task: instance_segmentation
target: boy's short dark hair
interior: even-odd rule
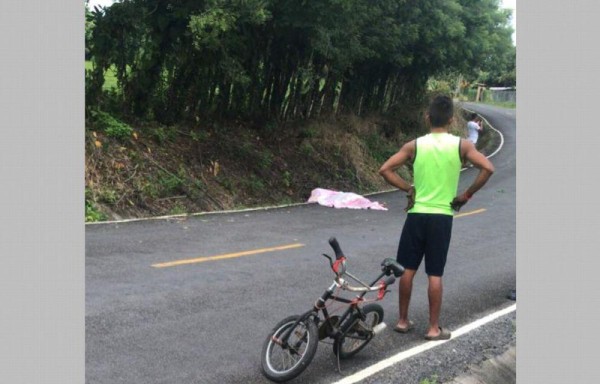
[[[478,116],[476,113],[471,113],[470,116],[470,120],[474,120],[479,117]]]
[[[443,127],[447,125],[450,121],[453,116],[453,103],[452,99],[448,96],[444,95],[438,95],[430,103],[428,111],[430,122],[433,127]]]

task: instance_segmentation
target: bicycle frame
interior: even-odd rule
[[[341,373],[340,359],[346,359],[356,354],[370,342],[386,325],[383,321],[384,311],[381,305],[369,303],[382,300],[387,292],[387,288],[394,283],[396,278],[404,274],[404,269],[395,259],[387,258],[381,262],[381,272],[371,284],[366,284],[346,270],[346,259],[335,237],[330,237],[329,242],[335,253],[335,260],[327,254],[323,254],[329,261],[331,269],[335,274],[334,281],[315,302],[312,308],[303,314],[290,316],[280,321],[270,333],[263,344],[261,363],[262,372],[269,379],[276,382],[291,380],[300,374],[312,360],[315,355],[319,341],[332,337],[334,352],[338,360],[338,369]],[[344,312],[328,308],[327,304],[330,300],[348,305]],[[350,298],[340,297],[339,290],[354,292],[357,296]],[[372,300],[363,299],[368,292],[377,292],[377,296]],[[347,278],[356,281],[358,285],[351,285]]]
[[[331,285],[315,303],[312,309],[302,314],[296,322],[282,335],[281,339],[275,341],[285,348],[290,347],[287,342],[292,331],[301,322],[312,317],[317,324],[321,321],[318,315],[320,310],[323,313],[324,319],[323,321],[328,323],[333,331],[328,333],[327,337],[335,338],[339,333],[339,326],[352,314],[356,311],[363,317],[361,313],[359,304],[363,302],[362,298],[369,292],[374,292],[371,290],[364,290],[352,300],[336,296],[334,296],[335,288],[340,286],[339,281],[334,281]],[[332,300],[344,303],[349,305],[348,309],[341,315],[338,324],[332,324],[329,314],[325,306],[326,300]],[[367,288],[371,287],[379,280],[387,274],[384,270],[370,285],[367,285],[352,275],[348,272],[344,273]],[[381,300],[384,296],[380,294],[377,300]]]

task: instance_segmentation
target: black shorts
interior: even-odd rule
[[[442,276],[445,267],[451,236],[453,216],[440,214],[409,213],[405,222],[400,239],[397,256],[397,261],[407,269],[417,270],[425,255],[425,270],[427,275],[438,276]]]

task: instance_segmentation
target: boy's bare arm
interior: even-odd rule
[[[415,148],[415,141],[413,140],[402,147],[399,152],[390,157],[381,167],[379,171],[380,175],[382,175],[387,182],[403,191],[407,192],[407,206],[405,207],[405,211],[410,210],[414,205],[416,193],[414,188],[406,181],[399,176],[396,172],[397,169],[403,165],[409,160],[414,158]]]
[[[398,188],[403,191],[408,192],[412,187],[411,185],[399,176],[396,172],[397,169],[403,165],[414,156],[415,140],[405,144],[397,153],[392,156],[383,164],[379,170],[379,174],[391,185]]]
[[[493,164],[481,153],[476,149],[474,144],[468,140],[462,140],[461,147],[461,151],[466,159],[472,163],[474,167],[478,168],[479,172],[474,181],[463,193],[456,196],[450,205],[457,211],[480,189],[485,185],[495,170]]]

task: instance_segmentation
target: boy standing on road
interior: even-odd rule
[[[472,142],[449,133],[448,129],[454,118],[453,101],[449,96],[436,96],[428,107],[427,119],[431,126],[430,133],[407,143],[381,166],[379,172],[388,183],[407,193],[408,203],[406,208],[407,216],[402,232],[398,249],[397,260],[407,269],[400,279],[399,288],[400,298],[399,309],[400,319],[394,330],[401,333],[405,333],[412,329],[413,323],[407,318],[412,289],[413,279],[424,257],[425,261],[425,270],[428,277],[429,324],[425,338],[429,340],[441,340],[450,338],[452,334],[438,324],[442,300],[442,278],[451,236],[453,211],[458,211],[488,180],[494,171],[492,163],[476,149]],[[480,171],[473,183],[461,195],[456,195],[461,167],[463,160],[469,160]],[[394,171],[411,159],[413,163],[414,185],[413,187]]]

